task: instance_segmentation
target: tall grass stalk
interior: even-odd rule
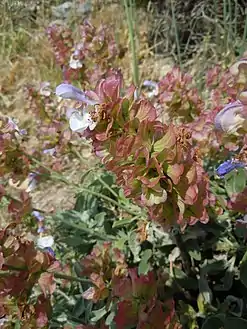
[[[136,31],[134,27],[135,26],[136,26],[135,20],[135,16],[134,12],[135,8],[135,0],[123,0],[126,16],[128,27],[129,36],[131,49],[132,57],[132,71],[134,83],[136,87],[139,87],[139,70],[137,54],[136,47]]]
[[[180,46],[179,37],[178,33],[176,17],[175,13],[175,9],[174,5],[173,0],[171,0],[171,4],[172,18],[172,24],[174,29],[176,44],[177,52],[178,56],[178,60],[180,67],[181,69],[182,67],[181,53]]]
[[[242,38],[242,47],[241,52],[242,52],[246,49],[244,49],[246,44],[247,34],[247,9],[245,9],[245,23],[244,30]]]

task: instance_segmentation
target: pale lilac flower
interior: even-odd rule
[[[78,111],[74,111],[71,115],[69,119],[69,124],[72,131],[80,133],[84,132],[88,127],[91,131],[92,130],[95,128],[96,124],[92,119],[89,112],[86,110],[85,110],[81,113]]]
[[[95,153],[96,156],[102,159],[103,158],[108,154],[106,150],[96,150]]]
[[[44,220],[44,216],[38,211],[33,211],[32,214],[38,221],[43,221]]]
[[[56,149],[54,148],[49,148],[51,149],[47,149],[43,150],[43,154],[47,154],[51,156],[54,156],[56,152]]]
[[[34,190],[37,186],[37,179],[36,181],[37,174],[35,173],[30,173],[28,176],[28,186],[26,190],[27,194],[28,193]]]
[[[28,132],[24,129],[19,129],[18,125],[17,124],[14,120],[9,117],[8,118],[8,124],[7,124],[10,129],[13,130],[14,130],[20,134],[18,135],[26,135],[27,133]]]
[[[66,115],[67,119],[71,119],[70,118],[72,114],[73,113],[79,111],[77,109],[73,108],[68,108],[66,111]]]
[[[148,80],[146,80],[143,82],[143,86],[146,87],[153,89],[153,90],[146,95],[150,98],[152,98],[153,96],[157,96],[159,92],[159,90],[158,83]]]
[[[42,249],[47,248],[51,248],[54,244],[54,240],[53,236],[42,236],[44,237],[39,237],[37,240],[37,246]]]
[[[244,219],[239,219],[235,220],[237,221],[237,223],[243,224],[247,224],[247,214],[242,218]]]
[[[40,86],[40,88],[39,93],[44,96],[49,97],[51,94],[50,83],[48,82],[42,82]]]
[[[215,125],[216,129],[229,133],[235,133],[239,128],[243,127],[244,124],[246,120],[246,116],[245,118],[244,113],[243,105],[240,101],[236,101],[227,105],[216,115],[215,120]]]
[[[86,104],[91,105],[95,105],[99,103],[95,101],[90,99],[86,96],[84,92],[70,84],[63,83],[56,87],[56,95],[62,98],[67,99],[75,100],[86,103]]]
[[[38,226],[37,233],[39,233],[39,234],[44,232],[45,231],[45,227],[44,226],[40,226],[39,228]]]

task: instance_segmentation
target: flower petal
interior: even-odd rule
[[[37,246],[42,249],[52,247],[54,244],[54,238],[51,236],[45,236],[43,237],[39,237],[37,240]]]
[[[33,211],[32,214],[38,221],[43,221],[44,219],[44,215],[43,217],[39,211]]]
[[[47,154],[51,156],[53,156],[56,152],[56,148],[49,148],[51,149],[47,149],[43,150],[43,154]]]
[[[243,105],[240,101],[236,101],[227,105],[216,115],[214,123],[215,123],[215,128],[222,131],[229,133],[236,132],[243,124],[246,119],[243,116],[244,112]]]
[[[75,112],[73,112],[70,117],[69,122],[71,130],[75,132],[81,132],[81,133],[87,129],[88,127],[91,131],[92,130],[95,128],[96,124],[91,118],[89,112],[85,111],[81,114],[77,111]]]
[[[84,92],[70,84],[63,83],[56,87],[56,95],[62,98],[66,99],[70,99],[80,101],[85,103],[89,105],[95,105],[98,103],[94,101],[89,99],[85,94]]]
[[[224,176],[233,170],[237,168],[243,167],[242,168],[246,167],[246,165],[245,163],[229,160],[228,160],[219,165],[219,166],[216,170],[218,176],[222,177]]]

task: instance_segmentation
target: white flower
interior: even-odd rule
[[[69,120],[69,124],[72,131],[81,133],[85,131],[88,127],[91,131],[92,130],[95,128],[96,124],[92,119],[89,112],[85,110],[82,113],[82,115],[79,111],[75,111],[71,113]]]
[[[37,246],[42,249],[47,248],[51,248],[54,244],[54,238],[51,236],[46,236],[42,237],[39,237],[37,240]]]

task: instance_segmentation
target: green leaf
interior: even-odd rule
[[[199,287],[198,304],[199,312],[204,313],[205,306],[211,304],[213,296],[211,289],[209,287],[208,282],[206,278],[203,274],[201,274],[199,280]]]
[[[75,305],[72,313],[74,317],[78,317],[79,318],[83,313],[85,309],[85,305],[84,300],[83,298],[79,298]]]
[[[224,316],[223,314],[219,314],[217,315],[216,315],[206,318],[202,326],[202,329],[222,329],[224,324]],[[238,329],[237,327],[236,329]]]
[[[217,291],[229,291],[231,288],[233,283],[233,279],[235,274],[234,268],[235,264],[236,256],[233,256],[228,262],[228,267],[223,278],[221,280],[222,284],[217,284],[214,286],[214,290]]]
[[[139,275],[143,274],[146,275],[150,269],[150,263],[148,262],[152,255],[152,250],[150,249],[148,249],[144,251],[142,255],[141,260],[138,267],[138,273]]]
[[[165,149],[169,149],[174,146],[175,142],[176,144],[176,139],[172,126],[170,126],[167,132],[161,139],[154,143],[154,144],[153,148],[154,152],[160,152],[164,150]]]
[[[82,238],[78,236],[73,236],[75,237],[66,237],[61,239],[60,242],[62,242],[69,246],[74,247],[81,246],[79,245],[83,244]]]
[[[245,285],[246,288],[247,286],[247,251],[246,251],[241,261],[240,266],[240,278],[241,282]]]
[[[112,227],[114,228],[118,228],[126,226],[131,223],[136,219],[134,218],[135,219],[131,218],[126,218],[128,219],[116,220],[115,220]]]
[[[121,110],[122,110],[122,114],[124,121],[127,121],[129,117],[129,111],[130,103],[128,99],[123,99]]]
[[[246,329],[247,327],[247,320],[243,319],[244,318],[227,317],[225,321],[224,328],[225,329],[234,329],[232,328],[241,329]]]
[[[241,317],[243,312],[244,304],[243,299],[238,298],[234,297],[236,296],[228,295],[223,303],[227,305],[227,309],[229,313],[230,313],[234,316]]]
[[[21,329],[21,324],[20,320],[16,320],[15,324],[14,329]]]
[[[247,174],[245,169],[243,168],[239,168],[239,169],[232,172],[225,177],[225,187],[229,196],[230,196],[235,193],[240,193],[245,189],[246,185],[246,180]]]
[[[139,254],[141,250],[141,247],[137,239],[137,235],[135,231],[131,231],[128,238],[128,244],[131,251],[133,255],[134,259],[134,263],[139,262],[140,260]]]
[[[234,176],[235,178],[235,191],[236,193],[240,193],[245,189],[246,185],[246,170],[243,168],[239,168],[236,172]]]
[[[232,172],[228,175],[230,176],[225,176],[225,188],[229,196],[230,196],[235,193],[235,185],[234,187],[235,182],[233,172]]]
[[[197,261],[201,261],[201,252],[196,250],[191,250],[188,252],[191,258]]]
[[[108,326],[110,326],[114,319],[115,315],[115,311],[112,311],[107,317],[105,321],[105,325]]]
[[[106,306],[105,306],[100,309],[96,310],[92,312],[93,315],[93,319],[92,317],[91,320],[92,322],[96,322],[100,320],[100,319],[104,317],[105,313],[106,315],[108,311],[106,310]]]

